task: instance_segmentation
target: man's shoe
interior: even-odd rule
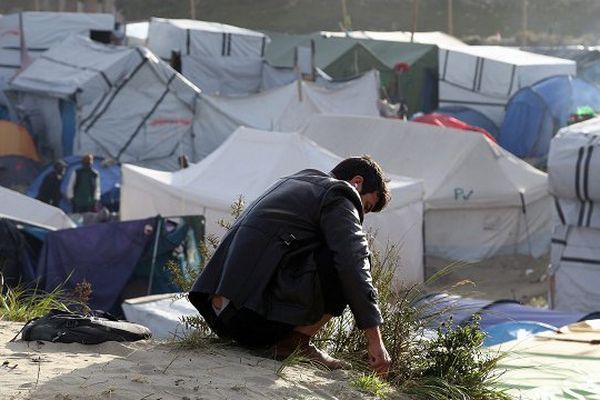
[[[295,354],[311,362],[315,362],[324,366],[331,370],[340,369],[348,369],[352,366],[347,362],[334,358],[325,352],[319,349],[311,343],[310,336],[308,336],[296,331],[292,331],[289,335],[273,346],[274,358],[281,361],[293,354]]]

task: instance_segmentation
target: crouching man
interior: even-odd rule
[[[247,347],[270,346],[275,358],[282,359],[297,351],[299,355],[333,369],[346,368],[348,364],[332,357],[312,344],[311,339],[333,316],[340,316],[348,304],[357,324],[366,334],[370,366],[375,372],[384,375],[389,371],[390,359],[379,330],[382,319],[370,273],[370,253],[366,236],[362,226],[364,214],[382,210],[391,198],[380,166],[368,156],[349,158],[339,163],[329,174],[309,169],[280,179],[246,209],[226,235],[189,293],[189,299],[200,312],[214,332],[221,337],[230,338]]]

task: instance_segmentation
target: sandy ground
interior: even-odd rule
[[[177,349],[164,343],[145,341],[130,343],[107,342],[99,345],[59,344],[44,342],[10,342],[23,324],[0,321],[0,399],[38,399],[65,400],[88,399],[158,400],[243,399],[353,399],[370,397],[353,388],[350,382],[357,373],[345,371],[324,371],[301,365],[287,367],[282,374],[278,374],[281,363],[273,360],[257,357],[246,351],[231,346],[191,351]],[[452,291],[466,296],[491,299],[514,299],[531,304],[543,304],[547,294],[548,282],[546,276],[548,257],[537,260],[527,257],[495,257],[482,263],[449,265],[446,261],[428,258],[426,272],[428,277],[445,268],[448,272],[441,278],[429,284],[430,291],[444,291],[461,281],[473,282],[455,287]]]
[[[268,359],[256,357],[245,351],[232,346],[201,350],[178,350],[171,346],[150,341],[127,343],[109,342],[97,345],[62,344],[45,342],[9,342],[23,324],[0,321],[0,399],[38,399],[49,400],[106,399],[140,400],[261,399],[353,399],[370,397],[353,388],[350,383],[356,373],[345,371],[326,371],[298,365],[285,368],[282,375],[276,374],[282,363]]]

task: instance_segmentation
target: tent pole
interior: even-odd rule
[[[156,225],[156,231],[153,251],[152,258],[151,267],[148,285],[147,291],[147,295],[151,294],[151,290],[153,283],[153,278],[154,274],[157,255],[158,242],[162,226],[162,217],[158,216],[158,221]]]

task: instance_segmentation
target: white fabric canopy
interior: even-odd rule
[[[148,32],[147,47],[160,57],[164,59],[170,59],[172,50],[178,50],[183,55],[210,56],[263,57],[264,47],[268,41],[268,37],[263,33],[220,23],[181,19],[166,19],[153,17],[150,21]]]
[[[497,46],[461,46],[439,50],[439,106],[464,105],[482,112],[500,127],[504,118],[505,106],[512,95],[521,88],[528,86],[546,77],[562,74],[576,75],[576,62],[527,52],[516,49]]]
[[[146,49],[104,45],[79,36],[72,36],[52,48],[16,77],[9,88],[17,94],[15,101],[30,113],[45,115],[41,122],[33,127],[34,134],[42,136],[47,131],[56,136],[48,142],[55,143],[53,149],[57,158],[62,156],[62,122],[58,108],[58,99],[67,99],[75,102],[77,112],[76,119],[76,136],[73,144],[76,155],[88,152],[107,158],[165,169],[177,169],[177,156],[184,152],[193,151],[192,134],[192,124],[195,100],[200,93],[197,88]]]
[[[194,119],[195,145],[198,156],[194,159],[200,160],[218,147],[238,126],[245,126],[257,129],[274,131],[291,132],[301,129],[314,114],[331,113],[355,115],[378,116],[377,102],[378,96],[378,76],[374,70],[357,79],[326,88],[318,84],[304,81],[294,83],[247,97],[223,97],[203,95],[199,100]]]
[[[220,234],[225,233],[216,223],[221,218],[231,220],[230,207],[241,194],[246,203],[253,201],[269,186],[279,178],[306,168],[313,168],[323,171],[329,171],[342,159],[321,148],[307,138],[294,133],[265,132],[241,127],[219,148],[203,160],[187,169],[173,173],[151,170],[130,165],[122,166],[121,207],[121,219],[126,220],[142,218],[159,214],[163,216],[205,215],[207,222],[207,233]],[[367,215],[365,225],[377,230],[379,243],[385,244],[388,240],[400,245],[401,266],[397,276],[406,283],[423,282],[422,253],[422,183],[413,179],[393,176],[390,183],[392,202],[384,211]]]
[[[372,155],[387,172],[424,180],[425,189],[425,246],[427,254],[455,260],[478,260],[501,254],[529,254],[536,257],[548,251],[552,226],[552,202],[547,190],[547,176],[504,150],[478,133],[417,123],[377,118],[322,115],[315,116],[302,133],[324,147],[342,156],[366,153]]]
[[[76,225],[61,209],[47,204],[12,190],[0,186],[0,217],[41,227],[52,230],[66,229],[76,227]]]

